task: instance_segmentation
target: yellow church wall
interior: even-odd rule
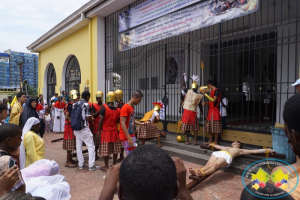
[[[97,89],[96,84],[97,86],[97,17],[90,20],[88,25],[84,27],[70,35],[47,48],[39,52],[39,89],[38,87],[39,93],[43,93],[46,81],[45,80],[47,76],[47,67],[52,63],[55,69],[56,73],[56,83],[55,92],[60,94],[60,88],[64,79],[65,74],[62,72],[67,70],[65,68],[63,71],[64,66],[66,67],[70,57],[73,55],[76,56],[80,66],[81,76],[80,93],[84,90],[85,83],[89,80],[89,87],[91,95],[93,97]],[[90,101],[95,101],[95,99],[91,97]],[[44,94],[45,97],[48,94]],[[63,90],[66,88],[62,88]]]

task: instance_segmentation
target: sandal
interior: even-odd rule
[[[166,133],[164,132],[160,132],[160,137],[162,138],[166,138]]]
[[[76,160],[71,160],[71,163],[74,164],[78,164],[78,161]]]
[[[193,142],[193,143],[195,146],[200,145],[200,143],[196,141],[197,142]]]
[[[65,167],[74,168],[78,167],[77,166],[77,164],[65,164]]]
[[[190,144],[187,140],[185,143],[186,145],[190,145]]]
[[[104,167],[100,167],[100,171],[101,170],[106,172],[108,169],[109,168]]]

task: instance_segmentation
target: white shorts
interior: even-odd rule
[[[213,152],[212,155],[213,156],[217,157],[218,158],[224,158],[226,162],[228,165],[225,167],[229,167],[232,161],[232,157],[230,155],[227,151],[215,151],[217,152]]]

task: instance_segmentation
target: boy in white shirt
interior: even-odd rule
[[[159,122],[160,119],[159,114],[160,108],[164,107],[162,103],[152,103],[155,105],[154,109],[144,115],[143,119],[140,120],[140,122],[144,122],[142,125],[138,126],[136,130],[137,132],[137,138],[140,139],[141,139],[141,145],[144,145],[146,140],[157,138],[158,147],[163,147],[163,146],[160,141],[160,134],[158,129],[156,125],[153,124]]]

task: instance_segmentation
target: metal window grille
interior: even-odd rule
[[[65,77],[65,91],[69,92],[70,90],[74,89],[80,92],[80,86],[79,88],[81,81],[81,73],[79,63],[76,57],[77,56],[72,56],[69,61],[67,65]]]
[[[124,92],[124,100],[127,101],[134,90],[140,89],[144,93],[144,97],[140,105],[136,107],[136,117],[142,117],[144,113],[152,109],[152,102],[167,97],[170,102],[166,111],[166,122],[177,122],[181,116],[179,110],[182,72],[186,72],[188,78],[195,74],[205,78],[200,85],[209,79],[213,79],[220,90],[225,93],[229,103],[227,111],[227,128],[255,132],[270,133],[270,126],[277,122],[283,123],[282,114],[285,101],[295,93],[295,88],[289,86],[299,78],[299,19],[298,12],[300,3],[296,0],[260,0],[259,10],[254,13],[203,28],[184,34],[122,52],[118,52],[118,14],[144,1],[138,1],[106,17],[106,77],[107,83],[112,84],[112,74],[117,73],[122,77],[121,88]],[[150,83],[148,77],[157,77],[157,87]],[[202,126],[202,115],[198,114],[199,122]],[[204,64],[204,71],[201,70],[201,60]],[[146,80],[141,87],[140,79]],[[204,112],[206,118],[207,107]],[[189,79],[188,85],[192,84]]]
[[[51,102],[51,97],[53,97],[55,93],[56,79],[56,74],[55,69],[53,65],[54,64],[51,64],[48,69],[47,76],[47,101],[50,106]]]

